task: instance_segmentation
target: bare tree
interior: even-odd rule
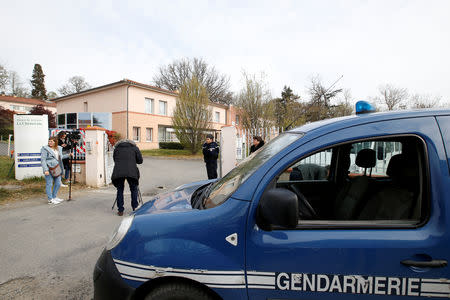
[[[81,76],[74,76],[70,78],[69,78],[68,82],[61,87],[58,91],[63,96],[81,92],[90,88],[91,88],[90,84],[86,82],[86,80]]]
[[[23,83],[20,78],[20,77],[17,72],[13,71],[10,71],[9,73],[10,93],[11,95],[19,97],[26,97],[30,96],[28,91],[24,86],[23,88]]]
[[[378,101],[387,106],[388,110],[393,110],[398,108],[402,109],[406,107],[405,102],[408,97],[408,92],[406,88],[402,88],[396,87],[390,84],[386,84],[379,87],[379,91],[380,95],[377,97]]]
[[[241,90],[237,98],[236,104],[240,111],[240,114],[242,118],[242,124],[245,129],[257,129],[263,127],[268,127],[273,125],[273,113],[274,105],[269,103],[271,96],[265,82],[264,74],[260,74],[259,78],[255,75],[251,75],[244,72],[243,75],[245,85]]]
[[[211,123],[211,111],[208,106],[209,102],[206,88],[201,83],[194,75],[191,80],[182,85],[180,91],[176,106],[173,115],[173,124],[177,137],[184,146],[189,149],[194,154],[199,150],[202,144],[204,132],[210,129]]]
[[[219,74],[214,67],[210,67],[204,60],[197,58],[190,59],[185,58],[180,60],[177,60],[170,64],[159,68],[159,73],[153,79],[155,85],[172,91],[179,90],[184,83],[191,80],[191,78],[196,77],[201,84],[206,87],[208,93],[211,101],[228,104],[232,103],[232,94],[229,90],[230,86],[228,76]]]
[[[411,109],[412,108],[431,108],[439,106],[440,100],[441,102],[441,97],[439,96],[434,96],[434,97],[428,94],[413,94],[410,98]]]
[[[0,91],[1,93],[5,93],[6,92],[6,88],[8,84],[9,80],[9,77],[8,72],[1,64],[0,67]]]

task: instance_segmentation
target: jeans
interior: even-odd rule
[[[46,184],[46,188],[45,188],[48,199],[49,200],[56,198],[56,197],[61,185],[61,176],[59,176],[55,178],[50,175],[45,175]],[[53,186],[53,190],[52,188]]]
[[[134,212],[135,209],[138,205],[138,181],[132,178],[120,178],[114,179],[113,183],[114,185],[117,189],[117,197],[116,195],[118,211],[121,212],[125,211],[124,210],[124,199],[123,195],[124,189],[124,183],[125,179],[127,180],[131,193],[131,205]]]

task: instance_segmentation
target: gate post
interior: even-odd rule
[[[225,126],[221,128],[220,154],[220,166],[221,164],[220,173],[220,177],[224,176],[236,166],[236,155],[237,151],[236,144],[236,128],[233,126]]]
[[[105,170],[104,147],[104,133],[106,129],[98,127],[91,127],[85,128],[86,134],[86,157],[85,161],[86,173],[86,185],[91,186],[97,187],[105,185]]]

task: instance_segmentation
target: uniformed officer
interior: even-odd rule
[[[206,141],[203,145],[202,151],[203,151],[204,160],[206,164],[207,173],[208,175],[208,179],[213,179],[217,178],[217,160],[219,153],[219,147],[215,141],[214,143],[214,138],[212,134],[208,134],[206,137]]]

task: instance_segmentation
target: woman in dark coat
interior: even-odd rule
[[[133,211],[135,210],[138,205],[138,189],[140,174],[137,164],[142,164],[143,160],[140,150],[133,141],[125,139],[117,142],[114,149],[113,158],[115,164],[111,178],[112,182],[117,189],[117,197],[118,215],[123,216],[124,206],[123,192],[124,190],[124,182],[126,178],[129,185],[131,193],[131,204]]]

